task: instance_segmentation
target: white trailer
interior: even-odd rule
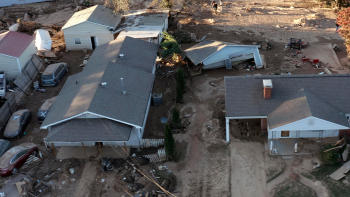
[[[36,33],[35,44],[38,50],[51,50],[52,42],[49,32],[46,30],[38,29],[40,30],[36,30]]]

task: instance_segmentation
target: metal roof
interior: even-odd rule
[[[48,134],[45,139],[48,142],[58,142],[56,141],[65,142],[70,142],[93,141],[125,141],[129,140],[130,135],[132,127],[127,125],[106,119],[100,118],[94,118],[90,119],[74,119],[58,125],[57,126],[53,126]]]
[[[55,1],[53,0],[0,0],[0,7],[4,7],[11,6],[15,4],[22,4],[35,3],[40,2],[51,1]]]
[[[163,26],[163,25],[165,21],[168,17],[169,13],[170,10],[166,9],[145,9],[143,10],[135,10],[131,11],[126,15],[124,16],[125,20],[118,28],[117,32],[123,30],[128,29],[132,29],[139,26]]]
[[[250,76],[244,77],[240,76],[230,77],[225,77],[225,81],[226,99],[225,103],[226,109],[226,117],[268,116],[270,125],[270,119],[272,119],[271,123],[274,128],[283,124],[287,124],[303,117],[312,116],[342,125],[347,124],[344,113],[350,113],[350,104],[348,101],[350,94],[347,90],[350,85],[350,75],[332,75],[280,75],[258,76]],[[271,79],[273,86],[271,99],[264,99],[263,94],[263,79]]]
[[[62,29],[66,29],[68,28],[84,22],[89,22],[102,25],[105,26],[115,29],[119,24],[121,20],[122,16],[122,15],[118,13],[114,13],[112,9],[107,8],[101,5],[96,5],[86,9],[76,12],[67,22],[62,28]]]
[[[204,40],[204,41],[185,50],[186,53],[188,58],[196,65],[200,63],[205,59],[216,52],[219,51],[229,44],[229,45],[233,45],[233,43],[229,43],[218,41],[208,40]]]
[[[146,111],[154,80],[154,74],[152,74],[156,57],[158,46],[148,42],[128,37],[125,37],[100,46],[96,48],[82,72],[69,77],[66,82],[49,112],[42,125],[42,129],[52,125],[58,124],[83,113],[92,113],[131,125],[136,125],[142,127]],[[126,94],[122,94],[120,78],[124,78],[124,83]],[[108,86],[102,87],[101,82],[106,82]],[[117,56],[124,53],[124,58],[122,59]]]
[[[124,31],[121,31],[118,37],[127,36],[134,38],[145,38],[158,37],[159,33],[162,31],[162,27],[160,26],[138,26],[140,27],[135,27],[131,29],[128,29]]]
[[[22,54],[32,42],[34,39],[34,37],[29,35],[11,31],[10,31],[0,34],[0,54],[2,54],[10,56],[19,58]],[[36,53],[36,51],[32,53]]]

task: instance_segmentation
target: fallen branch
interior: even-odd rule
[[[343,145],[336,147],[323,151],[326,152],[327,152],[331,150],[337,149],[342,147]]]

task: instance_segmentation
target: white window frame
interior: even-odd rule
[[[76,44],[81,44],[81,38],[74,38],[75,44],[78,45]],[[76,42],[79,41],[78,43]],[[78,39],[79,39],[79,40],[78,41]]]

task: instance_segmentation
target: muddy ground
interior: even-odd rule
[[[334,23],[336,16],[331,9],[321,9],[313,4],[299,4],[293,8],[285,7],[286,2],[280,0],[255,2],[249,0],[244,2],[231,0],[224,1],[219,13],[215,14],[206,1],[185,1],[184,11],[196,20],[214,19],[214,23],[201,22],[197,24],[192,22],[183,24],[183,30],[194,33],[198,38],[204,36],[208,39],[231,42],[238,44],[250,44],[254,41],[267,40],[272,43],[272,49],[259,51],[266,57],[267,69],[248,71],[244,69],[227,69],[206,70],[200,75],[186,78],[188,90],[184,95],[184,104],[175,104],[175,75],[161,79],[157,77],[154,86],[153,93],[163,93],[163,106],[151,106],[146,125],[145,138],[163,138],[164,124],[160,122],[160,118],[165,117],[171,118],[171,110],[175,105],[180,111],[182,116],[193,113],[190,118],[183,118],[187,126],[183,132],[174,135],[179,153],[178,162],[168,162],[164,164],[176,175],[177,185],[174,195],[186,197],[223,196],[270,196],[270,191],[278,185],[290,185],[294,189],[296,184],[282,182],[289,177],[291,172],[304,173],[312,171],[311,158],[303,158],[303,163],[298,159],[286,164],[279,160],[274,165],[270,165],[274,160],[266,159],[264,139],[256,136],[252,139],[242,139],[240,134],[243,127],[231,128],[231,142],[228,146],[225,142],[224,111],[224,76],[241,76],[258,74],[265,75],[273,73],[310,74],[321,73],[318,69],[313,68],[311,64],[306,64],[302,70],[291,67],[285,71],[280,68],[288,62],[285,57],[293,51],[285,48],[285,44],[293,37],[302,39],[310,45],[325,42],[338,45],[342,51],[336,53],[342,65],[343,69],[330,69],[334,73],[348,73],[349,62],[343,40],[335,31]],[[47,133],[40,130],[34,115],[45,100],[58,94],[68,76],[67,74],[57,87],[48,87],[46,93],[34,93],[32,88],[29,92],[30,96],[25,96],[19,109],[28,108],[33,112],[33,117],[24,137],[17,141],[13,141],[14,146],[27,141],[32,141],[38,145],[44,156],[39,163],[26,170],[20,171],[39,179],[48,181],[54,188],[45,196],[117,196],[127,195],[125,191],[130,192],[130,183],[124,182],[125,175],[133,170],[124,170],[120,172],[101,172],[99,161],[93,158],[56,161],[51,150],[46,150],[43,143],[43,139]],[[74,13],[70,10],[58,9],[58,6],[71,1],[47,2],[33,5],[41,8],[45,6],[48,12],[37,18],[43,22],[53,23],[62,21],[61,17]],[[69,75],[80,72],[82,68],[78,66],[83,62],[84,53],[71,51],[58,60],[66,62],[70,65]],[[308,17],[312,20],[317,20],[318,26],[295,26],[294,20],[299,19],[304,16]],[[309,180],[304,177],[300,181],[322,195],[327,192],[324,187],[314,188]],[[147,185],[147,191],[158,188],[143,177],[136,182]],[[187,49],[197,43],[192,42],[188,44],[181,44],[182,49]],[[145,172],[158,167],[149,165],[141,168]],[[3,184],[12,177],[0,178]],[[252,123],[254,130],[258,131],[258,123]],[[279,174],[278,178],[267,183],[270,178]],[[69,172],[69,168],[74,168],[75,172],[72,176]],[[169,30],[175,31],[176,27],[171,25]],[[247,7],[251,8],[252,12],[245,12]],[[273,190],[275,195],[281,191],[277,189]],[[305,193],[315,194],[305,188]],[[312,18],[311,14],[315,14],[319,18]],[[211,83],[218,84],[214,88]],[[140,7],[146,6],[144,2]]]

